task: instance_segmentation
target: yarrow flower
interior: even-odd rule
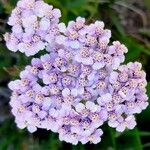
[[[12,32],[8,33],[7,32],[4,36],[8,49],[14,52],[19,51],[26,54],[28,57],[37,53],[41,50],[44,50],[47,44],[47,40],[53,42],[53,41],[58,33],[58,28],[59,18],[61,17],[61,13],[59,9],[53,8],[54,7],[45,3],[41,0],[22,0],[17,3],[17,7],[13,10],[8,22],[9,25],[12,26]]]
[[[47,43],[46,48],[49,53],[37,58],[33,58],[31,64],[26,66],[24,70],[20,74],[20,79],[10,82],[8,87],[12,90],[12,94],[10,104],[12,108],[12,112],[15,117],[15,121],[18,127],[22,129],[27,128],[29,132],[33,133],[39,128],[50,130],[59,134],[59,139],[75,145],[79,142],[85,144],[89,142],[96,144],[100,142],[103,132],[101,128],[104,123],[108,123],[109,126],[116,129],[117,131],[122,132],[126,129],[133,129],[136,125],[135,114],[140,113],[148,106],[148,98],[146,94],[146,75],[140,63],[136,62],[125,65],[120,64],[124,62],[125,58],[124,54],[128,51],[126,47],[118,41],[114,41],[111,46],[109,42],[111,35],[110,30],[104,28],[104,23],[100,21],[87,25],[84,18],[79,17],[74,21],[70,21],[66,27],[63,23],[58,24],[57,17],[54,20],[58,26],[58,34],[54,35],[50,34],[45,36]],[[34,9],[35,13],[41,18],[47,14],[45,10],[40,7],[36,7],[39,9]],[[25,6],[20,5],[28,1],[23,0],[18,3],[18,7],[26,7],[22,10],[26,10],[27,5]],[[34,3],[41,3],[48,7],[50,5],[47,5],[41,1],[34,1]],[[51,32],[52,26],[46,29]],[[13,40],[12,44],[15,46],[17,45]],[[53,35],[53,43],[51,40]],[[29,14],[34,10],[28,12]],[[42,27],[46,28],[45,25]]]

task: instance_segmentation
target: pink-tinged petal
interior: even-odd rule
[[[111,94],[107,93],[105,94],[100,97],[99,96],[97,100],[98,104],[103,105],[110,102],[112,99],[112,98]]]
[[[76,22],[80,22],[85,23],[85,18],[84,18],[80,16],[76,18]]]
[[[127,128],[130,129],[134,129],[137,124],[135,120],[135,117],[134,119],[127,122]]]
[[[98,137],[96,137],[92,140],[93,144],[98,144],[101,140],[101,138],[97,136]]]
[[[78,143],[78,139],[74,138],[73,138],[71,142],[73,145],[77,145]]]
[[[60,32],[65,33],[66,31],[66,25],[64,23],[60,23],[58,26]]]
[[[81,132],[81,128],[80,127],[72,126],[71,128],[71,132],[78,134],[82,133]]]
[[[34,28],[31,26],[26,28],[25,29],[25,33],[32,34],[36,33],[35,32]]]
[[[25,33],[24,32],[23,37],[22,39],[24,43],[29,43],[33,40],[32,39],[33,34],[31,33]]]
[[[125,124],[123,123],[122,123],[118,125],[116,129],[118,132],[123,132],[126,128]]]
[[[18,45],[14,44],[16,43],[10,42],[6,42],[6,45],[8,49],[14,52],[17,52],[18,50]]]
[[[49,94],[49,88],[48,87],[44,87],[41,89],[41,93],[46,96],[50,95]]]
[[[95,76],[95,72],[93,72],[89,75],[88,76],[88,80],[90,81],[94,80]]]
[[[81,131],[81,133],[80,134],[85,137],[87,137],[91,135],[93,133],[94,129],[88,129]]]
[[[43,83],[47,85],[48,84],[50,84],[49,77],[49,75],[44,73],[43,76]]]
[[[125,119],[125,121],[129,122],[136,119],[135,118],[133,115],[131,115],[129,116]]]
[[[96,104],[90,101],[87,101],[86,104],[86,109],[90,110],[92,112],[96,112],[98,108],[97,105],[94,105]]]
[[[20,80],[14,80],[16,81],[11,81],[8,85],[8,87],[12,90],[19,90],[20,88]]]
[[[106,110],[101,110],[100,114],[100,118],[101,117],[103,121],[106,121],[108,117],[108,114]]]
[[[21,26],[22,25],[15,25],[15,27],[14,25],[12,29],[13,33],[14,33],[18,34],[23,32],[23,30]]]
[[[92,65],[93,64],[93,60],[92,57],[88,57],[90,58],[82,58],[82,63],[86,65]]]
[[[19,51],[23,53],[26,51],[26,48],[24,43],[19,43],[18,46]]]
[[[20,18],[16,15],[11,15],[7,23],[9,24],[7,25],[13,26],[17,24],[18,24],[18,20],[20,20]]]
[[[115,83],[117,81],[118,77],[118,73],[116,72],[112,72],[110,75],[109,82],[111,83]]]
[[[80,87],[82,88],[78,88],[78,94],[80,95],[84,94],[84,87]]]
[[[54,35],[52,34],[47,34],[44,39],[49,43],[52,43],[54,40]]]
[[[98,70],[104,67],[105,65],[105,63],[101,62],[102,63],[96,62],[95,62],[92,67],[93,67],[94,70]]]
[[[51,131],[55,133],[58,132],[58,131],[60,127],[58,123],[53,123],[51,127]]]
[[[15,122],[17,123],[17,127],[21,129],[27,128],[26,127],[26,123],[22,121],[20,122]]]
[[[31,133],[35,132],[36,130],[37,132],[37,127],[30,125],[28,126],[27,127],[28,131]]]
[[[102,97],[98,97],[97,100],[97,101],[99,105],[103,105],[104,104],[102,100],[103,100]]]
[[[80,55],[78,53],[76,56],[75,54],[74,60],[78,62],[81,62],[82,59]]]
[[[42,104],[42,108],[45,110],[48,110],[52,103],[52,99],[48,97],[46,98],[44,98],[44,100]]]
[[[113,128],[115,128],[120,124],[116,121],[108,121],[108,125]]]
[[[75,88],[71,90],[71,96],[72,94],[75,98],[78,94],[78,89]]]
[[[102,101],[106,103],[110,102],[112,99],[112,95],[109,93],[107,93],[101,96],[102,97]]]
[[[147,102],[142,102],[142,105],[141,103],[140,108],[142,108],[142,110],[146,109],[148,107],[149,103]]]
[[[47,113],[46,111],[40,111],[38,114],[38,115],[40,119],[44,119],[46,117]]]
[[[69,96],[70,94],[70,90],[67,88],[66,88],[62,90],[62,93],[63,97]]]
[[[45,43],[41,41],[40,41],[36,43],[36,47],[34,47],[38,50],[36,51],[43,50],[45,47]]]
[[[61,16],[61,11],[58,9],[53,9],[53,14],[56,18],[60,18]]]
[[[81,46],[80,45],[78,41],[70,41],[69,43],[71,48],[76,49],[77,49]]]
[[[26,17],[22,19],[23,27],[27,28],[32,26],[37,20],[37,16],[33,15],[29,17]]]
[[[81,112],[85,109],[85,105],[81,103],[78,103],[75,107],[76,111],[80,113],[83,113]]]
[[[53,117],[58,117],[59,113],[56,109],[53,108],[49,110],[49,114]]]
[[[64,49],[60,49],[59,51],[58,49],[58,55],[61,57],[65,57],[65,50]]]
[[[116,47],[112,45],[113,46],[109,46],[108,50],[108,54],[112,54],[116,53]]]
[[[87,137],[84,137],[80,140],[82,144],[85,144],[89,142]]]
[[[118,93],[122,98],[126,98],[126,95],[121,91],[118,92]]]
[[[139,106],[135,106],[133,112],[135,113],[139,113],[137,114],[141,113],[142,110],[141,109]]]
[[[115,58],[113,61],[112,67],[114,70],[118,69],[121,62],[119,58]]]
[[[103,135],[103,131],[101,129],[97,129],[95,132],[96,135],[102,136]]]
[[[57,36],[55,40],[57,44],[64,45],[66,42],[66,37],[62,35],[58,36]]]
[[[50,21],[47,19],[43,18],[42,20],[41,18],[40,25],[40,30],[43,30],[44,31],[49,29],[50,25]]]

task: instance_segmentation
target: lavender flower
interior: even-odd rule
[[[16,122],[19,128],[26,128],[31,132],[35,132],[39,128],[43,128],[59,133],[59,139],[76,145],[79,141],[84,144],[88,142],[98,143],[101,139],[102,132],[99,128],[104,122],[108,121],[109,126],[116,128],[117,131],[121,132],[125,130],[126,128],[133,129],[136,124],[135,119],[133,115],[140,112],[147,107],[148,103],[145,91],[146,82],[145,78],[145,74],[141,69],[140,63],[135,62],[120,66],[117,71],[112,71],[106,66],[98,70],[94,70],[91,65],[86,65],[78,62],[72,59],[72,62],[62,54],[61,58],[58,52],[52,52],[54,53],[43,55],[40,59],[36,58],[33,59],[31,65],[26,66],[25,70],[20,73],[21,79],[9,83],[9,88],[13,91],[10,103],[12,107],[12,112],[16,119]]]
[[[59,18],[61,17],[61,13],[59,9],[56,9],[52,7],[52,6],[45,3],[41,0],[21,0],[17,3],[17,7],[13,10],[8,22],[9,25],[12,26],[12,32],[10,33],[6,33],[4,36],[8,49],[15,52],[19,51],[26,54],[28,56],[34,55],[40,51],[45,49],[47,44],[47,40],[52,42],[55,38],[55,37],[58,33],[58,28]]]
[[[110,113],[110,115],[113,110],[117,117],[114,118],[110,117],[108,123],[111,127],[115,127],[117,131],[121,132],[125,130],[125,128],[133,129],[136,124],[135,119],[133,115],[137,113],[139,113],[143,110],[148,106],[148,97],[147,97],[145,88],[147,84],[146,79],[145,80],[146,75],[144,71],[141,70],[141,64],[137,62],[133,63],[129,63],[125,65],[120,66],[118,70],[111,73],[110,76],[109,80],[110,84],[109,88],[112,95],[112,98],[110,94],[107,97],[109,96],[105,105],[109,104]],[[99,103],[103,103],[102,101],[98,100]]]
[[[107,29],[104,29],[104,23],[100,21],[87,25],[84,18],[79,17],[74,21],[69,21],[67,28],[63,22],[59,24],[60,11],[47,4],[40,0],[21,0],[13,11],[8,24],[12,26],[12,33],[6,33],[5,38],[7,47],[14,52],[19,51],[23,52],[28,56],[32,55],[45,48],[49,52],[39,58],[33,58],[31,64],[26,66],[24,70],[20,74],[20,79],[10,82],[8,87],[12,90],[12,94],[10,104],[12,108],[12,112],[15,117],[15,121],[18,127],[22,129],[27,128],[29,132],[33,133],[39,128],[50,130],[59,134],[59,139],[75,145],[79,142],[85,144],[89,142],[96,144],[101,141],[101,137],[103,133],[101,129],[103,124],[107,122],[109,126],[115,128],[117,131],[122,132],[127,128],[132,130],[136,125],[135,114],[140,113],[148,106],[146,91],[146,76],[140,63],[136,62],[125,65],[120,64],[124,62],[125,58],[124,54],[128,51],[126,47],[118,41],[114,41],[111,46],[109,43],[111,35],[111,31]]]

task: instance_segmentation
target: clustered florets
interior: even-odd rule
[[[119,65],[124,62],[125,57],[124,54],[127,53],[127,48],[118,41],[113,42],[113,44],[109,45],[111,34],[110,30],[104,29],[104,23],[100,21],[87,25],[84,18],[79,17],[74,21],[70,21],[67,27],[63,23],[59,23],[60,14],[58,9],[52,9],[52,7],[42,1],[27,0],[23,0],[18,2],[17,8],[13,12],[8,24],[13,25],[13,32],[5,35],[7,45],[9,49],[15,51],[19,50],[26,53],[26,55],[32,55],[36,53],[40,50],[46,49],[49,52],[39,58],[33,58],[31,65],[26,66],[25,70],[20,73],[20,80],[16,80],[9,83],[9,88],[13,91],[12,94],[10,104],[12,108],[12,112],[18,127],[22,129],[26,127],[31,132],[35,132],[39,128],[50,130],[59,133],[59,139],[76,145],[79,142],[85,143],[90,142],[95,144],[101,141],[101,137],[103,132],[100,128],[106,121],[110,127],[116,128],[117,131],[122,132],[127,128],[132,130],[136,124],[134,114],[139,113],[148,106],[146,91],[146,75],[142,68],[141,64],[137,62],[124,65]],[[34,22],[34,16],[38,24],[42,24],[42,28],[46,29],[44,33],[38,26],[34,31],[39,38],[39,42],[44,42],[44,48],[35,47],[36,42],[31,41],[27,38],[32,46],[27,49],[21,50],[20,45],[27,43],[22,38],[33,29],[27,28],[29,22]],[[12,18],[18,13],[18,21],[11,23]],[[19,34],[15,32],[16,25],[22,29]],[[27,15],[30,18],[27,24],[23,17]],[[54,28],[52,27],[57,27],[57,34],[51,34]],[[45,19],[51,24],[40,23]],[[31,39],[33,40],[34,34],[30,34]],[[41,9],[41,4],[47,8]],[[14,36],[13,40],[9,37]],[[33,46],[35,51],[31,48]],[[24,5],[26,3],[29,5]]]
[[[58,28],[59,18],[61,17],[61,13],[59,9],[53,9],[53,6],[51,6],[45,3],[41,0],[22,0],[17,3],[17,7],[13,10],[8,22],[9,25],[12,26],[12,33],[6,33],[4,37],[5,37],[7,47],[12,51],[16,52],[17,51],[24,53],[28,56],[34,55],[35,54],[41,50],[44,50],[46,46],[48,41],[53,42],[55,38],[55,37],[59,32],[58,33]]]

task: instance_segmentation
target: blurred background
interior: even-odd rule
[[[7,20],[12,10],[15,6],[18,0],[0,0],[0,150],[69,150],[146,150],[150,150],[150,109],[149,107],[144,111],[140,114],[136,116],[138,126],[134,130],[126,131],[121,134],[110,128],[106,125],[104,125],[103,129],[105,133],[102,138],[102,142],[96,145],[88,144],[84,146],[80,144],[73,146],[64,142],[60,142],[58,139],[58,135],[44,130],[38,130],[35,134],[30,134],[25,130],[21,130],[17,129],[15,124],[14,119],[10,112],[10,108],[9,103],[10,92],[7,87],[8,81],[18,78],[19,72],[23,69],[25,65],[30,63],[31,58],[26,58],[23,54],[19,53],[12,53],[6,48],[5,43],[3,39],[3,35],[5,32],[10,30],[10,28],[7,24]],[[125,44],[128,47],[129,51],[126,55],[126,63],[130,61],[140,61],[143,65],[143,69],[146,71],[148,84],[147,88],[147,92],[150,98],[150,0],[44,0],[48,3],[53,5],[61,9],[63,16],[60,20],[66,23],[70,20],[74,19],[78,16],[86,17],[88,23],[96,20],[100,20],[104,21],[107,28],[112,30],[112,40],[118,40]]]

